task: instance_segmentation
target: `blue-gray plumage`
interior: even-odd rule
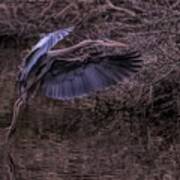
[[[73,29],[73,27],[69,27],[71,28],[61,29],[60,30],[50,33],[49,33],[42,38],[32,49],[25,59],[25,63],[22,71],[20,77],[19,77],[21,81],[25,81],[27,78],[29,74],[38,63],[38,61],[40,61],[44,55],[60,41],[70,33]]]
[[[38,79],[40,83],[40,91],[46,96],[55,99],[59,99],[63,100],[72,99],[76,97],[80,97],[88,94],[97,90],[101,90],[112,85],[116,84],[120,81],[122,81],[127,78],[132,74],[138,71],[141,66],[140,54],[136,52],[132,52],[121,55],[120,54],[98,55],[100,54],[87,57],[82,60],[70,61],[62,60],[57,54],[53,57],[47,52],[52,48],[61,40],[71,32],[74,28],[69,28],[57,31],[48,34],[44,37],[33,47],[31,51],[26,58],[22,71],[20,73],[19,80],[20,94],[25,93],[23,92],[28,91],[37,80]],[[101,45],[101,41],[99,41]]]
[[[64,61],[59,60],[54,62],[49,70],[42,80],[42,84],[41,89],[43,93],[47,96],[51,98],[64,100],[71,99],[75,97],[79,97],[90,93],[97,90],[101,90],[112,85],[114,85],[128,77],[133,73],[137,72],[141,65],[141,60],[139,60],[139,55],[136,51],[128,54],[122,55],[114,55],[108,56],[106,55],[98,57],[91,58],[83,62],[81,61],[70,62]],[[51,88],[54,88],[54,91],[50,94]]]

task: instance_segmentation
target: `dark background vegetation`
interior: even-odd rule
[[[180,69],[180,0],[114,0],[110,1],[106,0],[67,0],[7,1],[0,2],[0,179],[35,180],[176,180],[180,179]],[[129,44],[129,50],[137,50],[141,52],[143,61],[143,67],[137,75],[129,82],[117,86],[100,93],[94,94],[86,98],[68,102],[55,101],[41,96],[37,96],[29,100],[27,108],[21,113],[13,139],[8,150],[12,158],[8,158],[4,143],[6,133],[11,120],[13,105],[17,96],[15,85],[18,69],[23,57],[38,39],[41,33],[49,32],[68,26],[77,25],[75,32],[62,42],[59,47],[63,48],[74,44],[86,39],[111,39]]]

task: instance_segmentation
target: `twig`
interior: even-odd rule
[[[178,5],[179,7],[180,1],[178,0],[175,2],[174,1],[174,5],[173,3],[171,7],[172,9],[177,7]]]
[[[106,2],[110,8],[115,10],[124,12],[134,17],[136,16],[136,13],[126,8],[118,7],[113,4],[112,3],[110,0],[106,0]]]
[[[163,75],[159,78],[150,84],[154,85],[160,82],[166,78],[174,71],[176,67],[172,67],[167,73]]]
[[[75,5],[76,4],[72,3],[68,5],[60,11],[60,12],[55,15],[55,18],[59,18],[58,17],[63,15],[70,7]]]
[[[10,27],[10,30],[15,30],[15,28],[11,23],[10,21],[0,20],[0,24],[8,26],[9,29]]]
[[[16,180],[16,178],[15,165],[13,159],[9,151],[7,151],[7,155],[8,167],[9,173],[8,171],[9,175],[10,180]]]
[[[6,18],[10,19],[10,13],[8,9],[7,5],[3,4],[0,4],[0,9],[3,9],[6,15]],[[2,13],[2,12],[1,11],[1,13]]]
[[[47,7],[45,8],[44,9],[40,14],[40,17],[42,17],[51,9],[55,2],[54,0],[50,0],[50,1]]]

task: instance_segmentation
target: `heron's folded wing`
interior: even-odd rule
[[[74,61],[76,62],[61,61],[59,60],[54,62],[54,63],[43,79],[41,89],[43,93],[47,96],[51,98],[64,100],[82,96],[86,95],[92,92],[97,90],[101,90],[112,85],[114,85],[128,77],[132,74],[138,71],[141,66],[141,61],[139,58],[139,54],[135,52],[130,53],[123,55],[114,55],[104,56],[93,58],[89,58],[84,61]]]

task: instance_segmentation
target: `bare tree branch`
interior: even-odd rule
[[[40,14],[41,18],[43,16],[51,9],[55,2],[54,0],[50,0],[50,1],[47,7],[45,8],[44,9]]]
[[[124,12],[134,17],[135,15],[136,17],[136,13],[126,8],[118,7],[113,4],[112,3],[110,0],[106,0],[106,2],[110,8],[118,11]]]
[[[126,48],[127,46],[126,44],[111,40],[105,40],[107,41],[101,40],[94,40],[89,39],[85,40],[71,47],[63,49],[53,50],[48,52],[48,56],[52,57],[60,55],[64,55],[64,54],[73,52],[73,51],[86,46],[91,45],[98,45],[110,47],[122,47]]]

